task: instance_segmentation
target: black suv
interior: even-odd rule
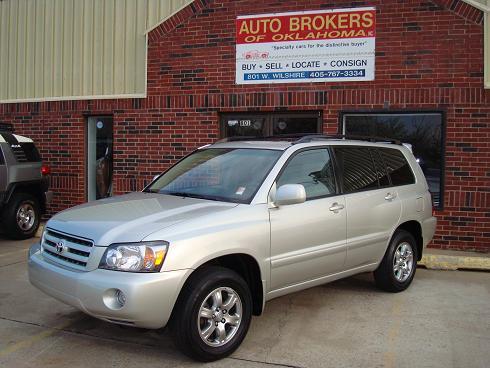
[[[52,196],[52,192],[48,191],[48,180],[49,168],[42,165],[40,154],[31,139],[5,131],[0,131],[0,227],[6,234],[15,239],[26,239],[35,235],[40,223],[40,218]]]

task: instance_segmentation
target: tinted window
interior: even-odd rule
[[[335,147],[334,149],[339,165],[342,177],[342,181],[344,193],[348,193],[378,188],[378,177],[369,148],[357,147]]]
[[[297,116],[289,116],[274,116],[272,120],[273,128],[273,132],[272,132],[274,136],[279,135],[302,134],[312,134],[317,133],[318,125],[318,117]]]
[[[416,183],[411,169],[408,163],[402,153],[398,149],[380,148],[379,151],[384,161],[390,177],[392,185],[397,186],[411,184]]]
[[[377,169],[378,180],[380,187],[385,187],[390,186],[390,182],[389,178],[384,162],[381,157],[378,150],[376,149],[371,149],[371,153],[374,161],[375,163],[376,171]]]
[[[335,182],[333,174],[333,164],[328,149],[315,149],[303,151],[295,155],[286,165],[277,182],[277,187],[287,184],[302,184],[305,188],[307,200],[320,197],[330,195],[335,193]]]
[[[320,112],[292,112],[250,113],[245,112],[241,113],[227,113],[221,114],[221,128],[222,136],[227,137],[252,137],[275,136],[281,136],[305,134],[315,134],[321,132],[321,116]]]
[[[419,163],[426,177],[433,200],[435,206],[440,206],[443,202],[442,198],[443,190],[443,163],[442,159],[444,150],[443,143],[443,114],[435,112],[433,113],[422,112],[418,113],[383,113],[343,114],[344,134],[376,136],[393,138],[412,145],[414,155]]]
[[[20,145],[26,158],[27,162],[37,162],[41,161],[41,158],[39,153],[34,143],[20,143]]]
[[[261,137],[267,135],[265,128],[266,128],[265,123],[266,120],[264,116],[246,115],[232,115],[224,117],[222,121],[224,133],[226,137],[240,136],[247,137]]]

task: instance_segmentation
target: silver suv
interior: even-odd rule
[[[93,316],[113,323],[157,329],[168,324],[176,345],[191,357],[203,361],[212,361],[228,355],[238,347],[246,335],[252,315],[261,315],[266,301],[293,292],[363,272],[374,272],[376,284],[383,290],[398,292],[407,288],[412,281],[424,248],[434,235],[436,221],[432,214],[431,197],[422,171],[409,149],[400,144],[368,142],[312,136],[295,141],[245,141],[221,142],[198,149],[157,178],[141,192],[91,202],[59,213],[48,222],[40,244],[33,245],[29,254],[29,276],[31,283],[48,294]]]

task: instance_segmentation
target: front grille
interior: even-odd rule
[[[42,245],[43,256],[48,259],[56,263],[81,270],[85,270],[93,245],[93,241],[75,236],[62,233],[51,229],[47,229],[44,238]]]

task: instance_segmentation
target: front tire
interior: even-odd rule
[[[397,230],[394,234],[390,242],[389,246],[381,263],[378,268],[374,271],[374,276],[376,284],[380,289],[391,292],[399,292],[408,288],[414,277],[417,264],[417,247],[415,239],[412,234],[404,230]]]
[[[14,193],[10,199],[6,207],[4,214],[4,230],[8,236],[14,239],[27,239],[32,237],[36,234],[40,221],[40,208],[38,200],[30,194],[26,193]]]
[[[196,271],[182,291],[175,306],[170,325],[170,331],[178,348],[184,353],[194,359],[205,362],[221,359],[233,353],[239,346],[247,334],[251,319],[252,311],[252,297],[248,286],[241,276],[229,269],[213,266]]]

